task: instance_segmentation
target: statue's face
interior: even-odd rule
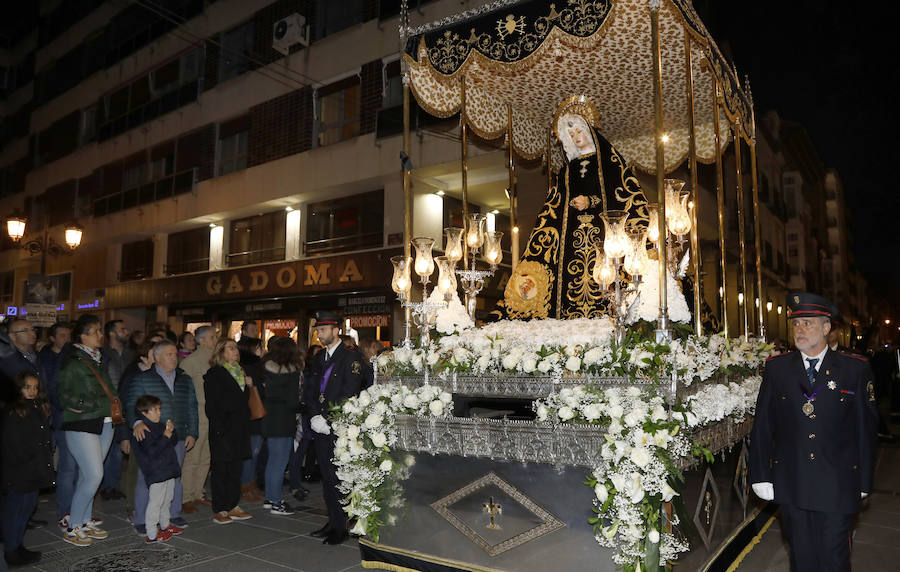
[[[590,146],[591,139],[583,122],[571,122],[567,127],[567,131],[574,144],[580,149],[584,149]]]

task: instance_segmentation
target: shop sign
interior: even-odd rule
[[[33,326],[44,327],[51,326],[57,322],[57,317],[56,304],[27,304],[25,307],[27,318]]]
[[[213,296],[224,294],[251,293],[271,290],[273,285],[278,289],[290,289],[300,285],[307,286],[321,286],[335,284],[341,286],[362,282],[364,278],[355,259],[350,258],[337,265],[332,262],[312,262],[302,264],[299,277],[294,265],[287,265],[274,268],[263,268],[244,272],[238,271],[221,275],[210,276],[206,281],[206,291],[208,295]]]
[[[380,314],[378,315],[373,315],[351,316],[347,318],[350,322],[350,327],[355,329],[360,328],[382,327],[386,327],[390,325],[390,314]]]
[[[361,315],[380,314],[390,313],[391,309],[389,304],[386,303],[386,297],[382,295],[380,296],[362,296],[339,298],[338,305],[344,314],[357,314]]]
[[[259,304],[247,304],[245,307],[245,311],[249,313],[255,312],[259,312],[275,310],[282,310],[282,303],[261,303]]]
[[[291,330],[296,327],[296,321],[288,319],[281,319],[279,320],[269,320],[265,321],[265,329],[270,330]]]
[[[76,309],[81,310],[89,310],[102,309],[104,305],[103,302],[104,298],[100,297],[89,300],[80,300],[76,301]]]

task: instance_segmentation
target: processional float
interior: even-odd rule
[[[380,400],[394,416],[385,434],[394,460],[374,481],[380,482],[399,465],[397,451],[414,453],[405,469],[408,510],[385,520],[382,492],[349,476],[362,462],[348,459],[343,466],[349,516],[358,518],[357,531],[370,536],[360,542],[365,567],[387,569],[544,570],[553,563],[562,569],[658,569],[660,557],[659,528],[670,533],[676,518],[671,496],[654,489],[665,505],[641,525],[644,535],[606,559],[591,536],[608,548],[623,537],[605,499],[622,494],[627,484],[598,478],[596,497],[581,484],[587,471],[601,464],[611,438],[597,422],[615,423],[620,396],[646,395],[653,408],[648,387],[664,385],[667,421],[658,415],[648,424],[673,422],[704,436],[711,452],[728,450],[749,432],[746,402],[734,416],[693,423],[683,403],[700,404],[712,391],[678,386],[684,370],[645,348],[694,348],[706,343],[703,350],[737,359],[728,339],[723,151],[730,141],[747,143],[751,152],[756,292],[762,298],[754,113],[750,97],[687,0],[498,0],[417,28],[410,27],[406,1],[402,2],[400,25],[404,111],[403,120],[404,255],[395,258],[392,286],[406,309],[406,344],[379,360],[378,389],[361,397],[366,404]],[[591,276],[608,289],[615,325],[610,329],[612,364],[629,342],[631,366],[618,366],[619,376],[589,364],[605,348],[582,343],[561,347],[557,356],[541,347],[532,366],[527,355],[506,370],[486,364],[512,363],[515,347],[507,345],[493,358],[488,350],[477,363],[465,343],[439,349],[426,337],[418,350],[409,343],[411,318],[427,333],[442,303],[435,291],[450,300],[462,284],[468,313],[474,314],[474,299],[489,269],[478,270],[475,258],[485,239],[479,217],[468,211],[468,130],[487,141],[505,137],[508,156],[512,269],[519,263],[514,156],[546,163],[549,183],[566,159],[550,132],[560,102],[580,96],[597,107],[597,128],[635,169],[655,175],[657,196],[648,233],[628,238],[629,248],[606,246],[606,258],[597,257]],[[434,238],[413,237],[410,147],[410,94],[422,109],[437,117],[460,116],[460,163],[464,229],[449,229],[434,293],[428,294]],[[703,332],[697,163],[715,164],[722,298],[723,349]],[[623,335],[627,296],[640,282],[619,283],[620,273],[658,263],[658,309],[654,339],[637,344]],[[691,254],[694,341],[674,342],[668,299],[672,247]],[[680,499],[697,501],[693,522],[706,550],[687,557],[705,561],[722,535],[715,527],[715,515],[729,513],[714,481],[724,478],[707,468],[695,498],[685,485]],[[740,144],[735,144],[741,292],[748,292]],[[744,449],[730,467],[742,514],[747,512],[746,457]],[[742,321],[744,355],[764,356],[763,343],[752,350],[750,303],[744,303]],[[597,394],[598,419],[583,407],[569,416],[568,400],[585,392]],[[458,417],[439,405],[416,412],[422,403],[444,393],[453,394]],[[536,399],[537,420],[516,419],[517,405]],[[686,191],[666,177],[686,162],[689,175]],[[354,439],[362,439],[352,420],[360,408],[354,400],[344,418]],[[423,302],[412,302],[412,269],[421,278]],[[647,250],[632,245],[655,240],[656,261],[638,260]],[[729,384],[723,367],[695,378]],[[497,268],[500,236],[493,236],[487,262]],[[510,399],[508,410],[477,406],[494,398]],[[640,374],[646,363],[668,372],[666,379]],[[607,242],[615,236],[614,212],[605,217]],[[764,339],[763,304],[758,304],[756,332]],[[559,496],[585,496],[578,508]],[[745,373],[758,366],[758,360],[747,359]],[[539,424],[549,407],[552,424]]]

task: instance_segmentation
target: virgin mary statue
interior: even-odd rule
[[[575,96],[563,102],[554,116],[554,130],[564,149],[567,161],[556,177],[555,183],[549,190],[523,254],[504,291],[504,299],[498,302],[494,315],[498,318],[521,319],[548,318],[566,319],[598,317],[607,314],[600,287],[592,278],[591,274],[596,256],[595,244],[603,240],[604,229],[599,215],[610,210],[626,210],[629,214],[627,224],[633,228],[647,227],[646,199],[632,170],[618,151],[596,131],[598,113],[593,103],[586,96]]]

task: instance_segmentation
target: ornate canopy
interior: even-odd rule
[[[744,138],[752,133],[752,105],[731,68],[700,21],[689,0],[497,0],[479,8],[409,31],[404,57],[413,94],[420,105],[435,116],[448,117],[460,111],[464,83],[466,102],[465,116],[469,126],[482,138],[493,139],[504,135],[507,128],[507,104],[512,107],[514,151],[530,160],[545,155],[548,134],[557,105],[569,96],[583,94],[593,99],[599,111],[598,128],[633,166],[654,174],[656,170],[653,73],[650,13],[651,3],[659,6],[664,128],[669,138],[665,148],[665,170],[670,173],[688,157],[690,128],[687,89],[686,38],[690,39],[698,161],[714,162],[713,77],[718,79],[723,97],[720,109],[720,130],[723,148],[730,138],[729,121],[740,121]]]

